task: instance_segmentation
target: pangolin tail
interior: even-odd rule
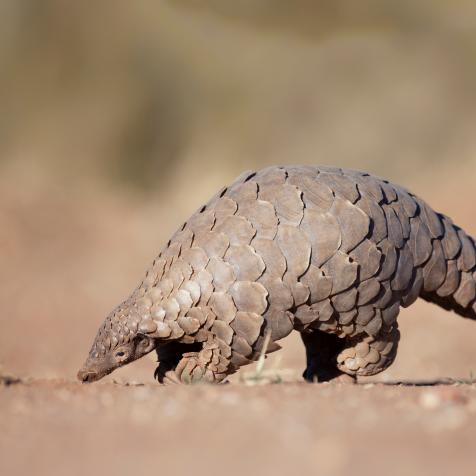
[[[432,252],[430,257],[423,267],[423,284],[420,297],[467,318],[476,319],[476,245],[475,240],[458,227],[447,216],[434,213],[441,224],[439,230],[435,223],[434,217],[428,217],[429,211],[426,218],[430,221],[429,228],[432,233]]]

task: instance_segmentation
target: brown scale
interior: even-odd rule
[[[301,333],[307,354],[306,380],[326,380],[344,375],[373,375],[387,368],[395,359],[399,337],[397,321],[400,308],[410,306],[419,296],[469,318],[476,318],[476,252],[474,240],[453,224],[450,218],[435,212],[424,202],[401,187],[365,173],[330,167],[290,166],[244,172],[231,186],[222,189],[206,204],[200,207],[174,235],[153,263],[141,284],[126,301],[108,316],[99,331],[88,358],[78,377],[84,381],[93,381],[155,349],[160,361],[155,375],[162,383],[218,382],[257,358],[262,351],[271,352],[281,348],[276,342],[295,330]]]

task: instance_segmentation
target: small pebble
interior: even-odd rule
[[[435,392],[431,391],[423,393],[420,397],[419,402],[421,406],[427,409],[434,409],[440,406],[441,404],[441,399],[439,395]]]

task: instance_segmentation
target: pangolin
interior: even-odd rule
[[[445,215],[436,212],[421,199],[401,187],[367,173],[337,168],[306,166],[274,166],[255,172],[245,172],[230,186],[222,189],[175,233],[148,270],[143,281],[128,298],[108,315],[99,330],[87,359],[77,378],[85,382],[96,381],[114,370],[155,350],[159,361],[155,376],[161,383],[220,382],[246,364],[253,362],[263,352],[273,352],[281,347],[276,343],[294,330],[300,332],[306,350],[307,365],[303,375],[307,381],[325,381],[342,376],[369,376],[383,371],[395,360],[399,338],[397,319],[400,308],[410,306],[419,297],[469,318],[476,319],[476,262],[475,241]]]

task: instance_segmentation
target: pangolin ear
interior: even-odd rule
[[[154,338],[149,335],[139,333],[137,336],[138,340],[137,347],[142,355],[151,352],[156,346],[156,342]]]

